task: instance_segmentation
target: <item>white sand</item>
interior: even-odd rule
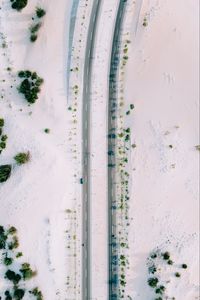
[[[29,150],[31,155],[31,161],[26,165],[19,167],[15,167],[10,180],[0,186],[1,211],[1,224],[6,226],[10,224],[19,229],[20,249],[24,254],[24,259],[29,261],[38,271],[38,275],[35,280],[35,284],[41,287],[45,298],[50,300],[59,299],[64,299],[64,295],[66,279],[66,237],[63,232],[66,228],[64,210],[70,206],[70,181],[65,180],[69,174],[70,162],[68,158],[67,139],[66,81],[67,52],[68,30],[70,6],[70,1],[44,1],[40,4],[46,9],[47,13],[43,20],[44,23],[40,31],[38,39],[33,45],[29,41],[29,28],[37,1],[33,1],[20,13],[10,9],[9,1],[5,1],[2,5],[1,30],[7,38],[7,48],[1,50],[1,60],[5,67],[11,66],[13,77],[19,69],[28,69],[36,71],[45,80],[40,98],[35,105],[28,107],[26,101],[16,90],[16,84],[5,69],[1,69],[1,77],[6,80],[5,84],[1,83],[2,89],[6,85],[4,98],[1,102],[0,116],[5,118],[5,132],[8,136],[7,148],[1,155],[1,164],[14,162],[13,157],[16,153]],[[50,128],[50,135],[44,133],[44,128]],[[62,296],[56,296],[57,291]],[[7,59],[12,62],[9,66]],[[13,84],[13,89],[8,87]],[[5,58],[2,53],[6,53]]]
[[[135,35],[135,20],[133,20],[132,44],[126,71],[126,87],[125,91],[127,103],[135,103],[135,111],[129,120],[132,130],[132,142],[138,146],[131,152],[132,182],[130,216],[132,220],[130,230],[130,242],[131,264],[128,283],[128,292],[134,299],[145,300],[153,299],[153,295],[146,283],[147,277],[146,259],[150,251],[156,247],[170,251],[176,264],[187,263],[188,267],[178,283],[170,273],[169,295],[179,300],[197,300],[198,268],[198,204],[199,154],[194,145],[199,144],[198,137],[198,9],[198,1],[144,0],[140,15],[139,24]],[[35,7],[39,1],[32,0],[20,14],[10,9],[9,1],[4,0],[1,4],[0,31],[6,38],[7,48],[0,47],[1,81],[1,93],[4,98],[0,100],[0,116],[5,119],[5,132],[8,136],[7,148],[0,155],[0,164],[14,163],[13,157],[16,153],[30,150],[32,160],[26,165],[14,168],[12,176],[7,182],[0,185],[0,225],[15,225],[19,230],[20,249],[24,254],[24,260],[30,262],[38,271],[38,275],[34,280],[34,284],[40,287],[46,300],[67,300],[66,289],[67,276],[74,271],[72,265],[68,265],[69,257],[66,248],[69,238],[65,232],[72,224],[64,210],[73,208],[73,198],[75,186],[73,184],[74,164],[71,159],[71,145],[67,140],[72,127],[70,114],[67,110],[67,53],[69,17],[71,1],[61,1],[45,0],[39,2],[47,11],[38,39],[34,44],[30,44],[28,30]],[[17,70],[28,68],[35,71],[45,80],[39,100],[33,106],[28,106],[22,96],[17,93],[15,79]],[[106,265],[105,237],[101,231],[97,233],[101,243],[98,251],[105,254],[93,267],[93,271],[98,272],[98,268]],[[97,216],[93,215],[94,229],[98,226],[95,220],[102,221],[102,229],[106,223],[104,209]],[[96,300],[102,300],[104,295],[99,295],[102,286],[93,281],[94,296]],[[101,270],[95,275],[103,285],[103,290],[106,294],[106,281],[102,280],[107,270]],[[105,102],[99,108],[99,113],[105,113]],[[142,24],[145,15],[149,25],[144,28]],[[44,134],[44,128],[50,128],[50,134]],[[5,68],[12,67],[11,76]],[[98,149],[93,149],[95,155],[99,155]],[[97,123],[101,126],[102,118]],[[94,155],[93,164],[97,162]],[[105,85],[103,92],[107,93]],[[171,150],[168,145],[174,145]],[[94,177],[94,183],[99,179]],[[98,112],[94,106],[94,113]],[[94,128],[93,134],[98,130]]]
[[[198,96],[198,25],[198,3],[185,0],[173,2],[169,1],[144,1],[141,13],[140,24],[132,46],[132,51],[127,73],[126,95],[129,102],[135,104],[135,109],[132,119],[132,140],[137,146],[132,152],[132,192],[131,215],[133,219],[130,233],[132,257],[130,286],[134,289],[133,299],[147,300],[150,291],[148,287],[143,288],[147,277],[145,259],[155,247],[159,247],[163,250],[170,250],[174,260],[179,264],[185,261],[189,267],[178,284],[172,283],[169,294],[177,299],[195,299],[198,294],[194,285],[198,285],[198,238],[199,196],[198,192],[199,168],[199,154],[195,147],[198,143],[199,131],[198,125],[199,119]],[[149,25],[145,28],[141,25],[146,14]],[[168,145],[173,145],[172,150]]]

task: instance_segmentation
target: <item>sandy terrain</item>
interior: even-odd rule
[[[28,261],[39,274],[26,284],[28,288],[39,286],[46,300],[80,300],[81,270],[80,264],[81,256],[81,188],[79,180],[81,176],[81,102],[77,105],[76,126],[68,108],[72,100],[71,94],[67,92],[67,68],[70,15],[72,1],[32,0],[21,13],[11,10],[9,0],[2,0],[0,6],[0,117],[5,119],[4,133],[8,136],[6,148],[0,155],[0,165],[12,164],[13,168],[12,174],[8,181],[0,184],[0,225],[7,227],[12,225],[17,228],[20,245],[18,250],[23,252],[23,257],[18,260],[22,263]],[[128,11],[128,19],[124,32],[129,33],[131,42],[124,78],[125,110],[133,102],[135,107],[133,113],[125,118],[125,124],[131,128],[131,143],[136,145],[129,154],[132,158],[128,168],[131,175],[130,203],[129,250],[130,264],[126,289],[126,299],[151,300],[157,298],[147,283],[148,275],[147,257],[153,250],[169,251],[174,262],[173,266],[168,266],[161,259],[158,277],[166,286],[166,299],[187,300],[198,299],[199,210],[199,152],[195,147],[199,142],[199,98],[198,21],[199,2],[188,0],[180,1],[158,0],[130,1],[129,5],[137,5],[136,9]],[[92,251],[92,280],[93,300],[102,300],[107,298],[107,252],[106,187],[106,133],[105,113],[107,108],[108,80],[108,71],[111,47],[108,39],[113,32],[113,24],[110,19],[115,17],[115,9],[105,0],[102,10],[104,14],[99,20],[105,23],[97,32],[94,64],[99,70],[93,70],[92,87],[92,132],[95,137],[91,142],[92,160],[92,199],[93,203],[91,221],[93,238]],[[29,105],[16,88],[19,83],[17,72],[24,69],[29,69],[38,73],[44,80],[40,97],[34,105]],[[29,27],[36,21],[31,19],[38,4],[46,10],[37,40],[34,44],[29,41]],[[75,80],[83,87],[82,75],[85,41],[88,25],[87,17],[84,26],[78,74],[72,75],[70,85]],[[19,152],[30,151],[30,161],[25,165],[17,166],[13,158]],[[79,7],[75,34],[79,31],[83,11],[89,19],[91,0],[86,8],[81,3]],[[0,297],[8,284],[4,277],[5,266],[0,265]],[[76,35],[73,44],[77,56],[79,37]],[[189,267],[185,271],[180,267],[183,262]],[[174,276],[175,271],[181,273],[180,279]],[[107,21],[108,32],[102,33]],[[45,127],[51,129],[49,134],[44,132]],[[25,300],[33,299],[31,295],[26,295]],[[99,161],[101,149],[104,153]],[[72,142],[77,142],[77,149]],[[67,289],[68,282],[72,285]],[[76,61],[72,55],[72,62]]]

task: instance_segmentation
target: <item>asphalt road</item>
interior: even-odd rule
[[[118,266],[118,250],[117,235],[116,226],[117,222],[116,209],[112,207],[116,206],[116,197],[115,184],[116,180],[115,176],[116,172],[115,167],[115,154],[113,155],[108,155],[108,235],[109,240],[108,245],[109,249],[108,250],[109,258],[108,256],[109,280],[109,300],[116,300],[120,299],[119,294]],[[122,24],[126,6],[126,1],[121,0],[119,4],[115,27],[112,51],[111,58],[110,73],[109,92],[108,115],[108,135],[116,134],[115,133],[112,128],[116,128],[116,119],[111,118],[114,114],[115,107],[117,102],[116,94],[117,88],[117,74],[119,63],[120,36],[121,26]],[[115,153],[115,138],[108,138],[108,151]]]
[[[83,197],[82,202],[82,261],[82,299],[87,300],[91,299],[91,281],[90,277],[91,273],[90,254],[90,201],[90,103],[91,81],[91,75],[92,59],[94,44],[94,40],[96,28],[96,24],[98,16],[101,0],[94,0],[88,31],[86,51],[84,66],[84,76],[83,93],[82,114],[82,118],[83,122],[82,127],[82,166],[83,166],[82,173],[82,193]]]

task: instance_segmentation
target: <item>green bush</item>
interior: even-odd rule
[[[24,280],[26,280],[30,279],[35,276],[36,276],[37,272],[32,270],[30,267],[30,264],[26,263],[23,263],[22,265],[22,269],[21,267],[20,271],[22,274]]]
[[[161,294],[161,296],[164,292],[166,288],[163,286],[158,286],[160,287],[156,288],[155,293],[157,294]]]
[[[24,255],[23,254],[22,252],[18,252],[16,255],[16,258],[18,258]]]
[[[8,230],[8,234],[11,234],[12,235],[17,233],[17,229],[13,226],[11,226]]]
[[[11,270],[7,270],[5,274],[5,278],[13,282],[13,284],[18,284],[21,279],[21,275],[16,273],[15,272]]]
[[[19,247],[19,243],[18,238],[19,237],[15,236],[13,237],[13,241],[8,244],[9,251],[10,250],[11,250],[15,249]]]
[[[27,163],[30,159],[30,153],[28,152],[24,153],[26,152],[20,152],[22,153],[18,153],[14,158],[18,165],[21,165]]]
[[[13,263],[13,259],[9,257],[5,257],[3,261],[4,263],[4,265],[8,266],[12,264]]]
[[[169,260],[170,258],[170,253],[168,252],[166,252],[162,254],[164,260]]]
[[[13,0],[15,1],[11,0],[10,0],[12,3],[12,5],[11,5],[13,9],[17,9],[15,10],[20,11],[25,7],[26,7],[26,6],[28,2],[28,0]]]
[[[38,18],[42,18],[46,13],[47,12],[43,9],[39,7],[37,7],[36,10],[36,14]]]
[[[49,132],[50,134],[50,129],[48,128],[46,128],[45,127],[44,132],[48,134]]]
[[[30,32],[30,40],[31,42],[35,42],[37,40],[38,36],[38,34],[37,34],[42,24],[43,23],[38,22],[40,23],[35,23],[37,24],[33,25],[29,28]]]
[[[0,142],[0,147],[1,149],[5,149],[6,147],[6,143],[4,142]]]
[[[3,127],[4,125],[4,119],[2,118],[0,118],[0,127]]]
[[[11,165],[1,165],[0,168],[0,183],[7,181],[11,174],[12,169]]]
[[[156,266],[155,265],[151,265],[153,266],[150,266],[148,270],[149,270],[149,273],[154,274],[157,270]]]
[[[148,285],[153,288],[157,286],[158,282],[158,278],[154,277],[152,277],[148,279]]]
[[[23,299],[23,298],[25,294],[25,290],[17,288],[14,290],[14,296],[13,294],[14,299],[19,300]]]
[[[37,33],[40,28],[42,24],[39,22],[40,23],[36,23],[36,24],[31,26],[30,28],[30,32],[33,34]]]
[[[4,293],[6,297],[5,296],[5,300],[12,300],[12,295],[11,297],[10,291],[6,290],[5,293]]]
[[[187,269],[187,264],[182,264],[182,268],[185,269]]]
[[[7,248],[6,247],[6,245],[7,235],[5,234],[5,230],[3,226],[0,226],[0,250],[3,249]]]
[[[31,34],[30,39],[31,42],[35,42],[36,41],[38,37],[37,34]]]
[[[7,139],[8,138],[7,135],[2,135],[1,140],[3,142],[5,142]]]
[[[18,88],[19,93],[22,93],[27,101],[32,104],[33,103],[38,99],[38,94],[40,91],[40,86],[42,85],[43,81],[43,79],[38,76],[36,72],[32,72],[27,70],[28,71],[22,71],[18,72],[18,77],[20,78],[24,78]]]

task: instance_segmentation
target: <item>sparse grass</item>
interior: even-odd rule
[[[8,234],[11,234],[12,235],[17,233],[17,229],[13,226],[11,226],[8,230]]]
[[[19,241],[17,236],[13,236],[13,239],[10,243],[9,241],[8,248],[10,250],[11,250],[15,249],[19,247]]]
[[[146,27],[148,26],[147,18],[145,17],[143,21],[143,26]]]
[[[43,300],[44,299],[42,293],[38,288],[37,286],[35,289],[34,287],[34,289],[29,291],[29,293],[35,296],[36,298],[36,300]]]
[[[16,255],[16,258],[22,257],[23,255],[23,253],[22,252],[18,252]]]
[[[27,152],[22,152],[17,154],[14,158],[17,164],[20,165],[27,163],[30,159],[30,153],[29,151]]]

